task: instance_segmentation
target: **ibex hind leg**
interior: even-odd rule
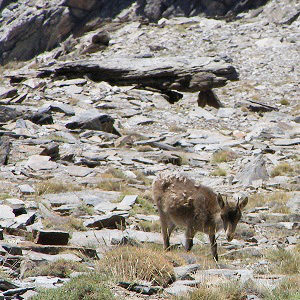
[[[209,234],[209,238],[211,246],[211,251],[213,256],[216,262],[217,261],[218,261],[217,245],[216,238],[215,239],[215,234],[211,234],[210,236]]]

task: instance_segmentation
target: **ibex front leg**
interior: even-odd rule
[[[209,237],[210,242],[211,246],[211,251],[213,256],[216,262],[217,261],[218,261],[217,245],[216,238],[215,239],[215,234],[210,234]]]
[[[170,241],[170,236],[175,227],[175,226],[167,216],[162,210],[158,209],[160,215],[161,227],[161,231],[163,236],[164,248],[166,250],[168,250],[170,248],[170,244],[169,239]]]
[[[186,236],[185,247],[186,251],[190,251],[193,246],[193,237],[194,239],[195,232],[192,226],[188,226],[186,230],[186,233],[185,238]]]

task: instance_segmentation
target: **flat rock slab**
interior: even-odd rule
[[[252,158],[251,161],[244,165],[241,169],[236,175],[233,181],[234,183],[237,182],[241,184],[241,185],[248,186],[252,184],[252,182],[259,180],[267,180],[269,177],[266,167],[266,163],[262,155],[255,157]]]
[[[194,58],[177,56],[175,57],[133,58],[123,57],[114,57],[97,60],[90,59],[86,60],[78,60],[70,62],[59,63],[49,68],[44,68],[39,70],[39,76],[47,76],[54,75],[54,77],[62,76],[71,77],[77,76],[82,78],[85,74],[95,81],[105,81],[111,84],[126,85],[140,84],[141,85],[155,88],[161,90],[174,90],[186,92],[194,92],[213,89],[212,88],[224,86],[228,80],[238,80],[238,74],[233,66],[223,61],[217,61],[212,57],[200,57]]]
[[[75,166],[68,166],[66,167],[65,168],[66,172],[71,176],[82,177],[84,177],[88,175],[93,172],[93,169],[87,167]]]
[[[130,210],[135,203],[138,197],[137,195],[126,195],[122,200],[117,206],[117,209],[120,210]]]
[[[288,146],[299,145],[300,143],[300,138],[297,138],[293,139],[277,139],[273,141],[275,142],[273,142],[275,146]]]
[[[50,245],[67,245],[69,240],[70,235],[69,234],[68,232],[58,231],[38,231],[37,235],[35,239],[35,243],[37,244]]]
[[[57,168],[57,166],[56,162],[50,161],[51,157],[49,156],[37,155],[33,155],[28,159],[27,164],[27,166],[33,170],[37,171],[40,170],[49,170]]]
[[[73,232],[70,241],[70,245],[83,246],[90,246],[88,247],[96,246],[100,246],[111,245],[111,241],[117,242],[117,241],[121,242],[126,236],[128,239],[135,240],[142,243],[150,243],[163,244],[162,237],[160,233],[148,232],[139,231],[135,230],[128,230],[130,229],[124,231],[115,229],[102,229],[100,230],[94,230],[82,232]],[[180,245],[184,239],[181,237],[171,237],[171,244]]]
[[[72,117],[69,122],[64,126],[69,129],[84,129],[97,130],[115,134],[120,135],[116,130],[113,125],[114,123],[114,119],[110,116],[106,114],[100,113],[96,110],[89,110],[77,116]]]
[[[53,262],[59,260],[66,260],[71,261],[78,262],[82,261],[82,259],[76,255],[72,253],[65,253],[52,255],[43,253],[40,253],[32,251],[28,251],[28,253],[23,252],[25,253],[23,254],[27,256],[25,257],[33,261],[38,261]]]
[[[0,205],[0,219],[11,219],[15,217],[15,213],[14,215],[13,210],[10,206],[6,205]]]
[[[123,214],[115,213],[111,213],[104,215],[95,217],[91,220],[84,221],[84,225],[89,228],[95,228],[100,229],[105,228],[116,229],[119,227],[125,226],[125,217]]]
[[[43,195],[43,198],[50,202],[51,206],[56,207],[63,205],[82,205],[83,203],[90,206],[94,206],[96,208],[103,203],[105,209],[105,204],[110,204],[111,201],[115,201],[119,199],[121,194],[120,192],[112,191],[90,190],[86,190],[84,191],[79,191],[62,193],[52,194],[47,194]],[[118,204],[113,205],[116,207]]]

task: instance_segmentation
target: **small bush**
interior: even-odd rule
[[[227,162],[235,159],[237,156],[233,151],[223,150],[222,150],[214,153],[212,157],[212,162],[215,163]]]
[[[225,176],[227,175],[226,170],[223,169],[219,167],[218,167],[210,174],[213,176]]]
[[[288,105],[291,103],[286,99],[281,99],[280,102],[281,105]]]
[[[63,299],[74,300],[114,300],[115,298],[109,288],[108,285],[106,276],[98,273],[91,273],[89,274],[80,276],[73,278],[68,282],[59,288],[51,289],[42,289],[37,296],[30,298],[32,300],[59,300]]]
[[[62,259],[56,261],[45,264],[39,265],[29,270],[24,273],[24,277],[41,276],[52,276],[56,277],[65,278],[69,277],[72,272],[76,271],[81,272],[85,272],[88,270],[87,267],[80,263]]]
[[[116,249],[106,253],[99,263],[100,270],[109,270],[112,277],[119,281],[127,281],[134,282],[144,280],[149,281],[162,286],[166,286],[174,280],[174,271],[172,265],[161,251],[157,251],[145,248],[131,247],[126,246],[117,248]]]
[[[283,163],[285,162],[281,163],[272,169],[270,176],[273,177],[280,176],[285,174],[289,174],[293,172],[293,167],[287,163]]]

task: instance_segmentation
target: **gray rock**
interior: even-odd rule
[[[0,165],[6,165],[8,162],[9,155],[11,148],[11,142],[9,137],[5,137],[4,135],[4,137],[0,137]]]
[[[67,245],[70,237],[68,232],[58,231],[44,230],[39,230],[35,239],[35,243],[37,244],[50,245]]]
[[[293,139],[278,139],[274,141],[274,145],[277,146],[291,146],[300,144],[300,138],[297,138]]]
[[[126,219],[123,213],[111,213],[104,215],[95,217],[91,220],[84,221],[84,225],[89,228],[95,228],[100,229],[105,228],[116,229],[120,227],[125,227],[125,221]]]
[[[26,195],[29,194],[33,194],[35,193],[35,189],[29,185],[27,184],[22,184],[24,185],[19,185],[18,187],[21,193]]]
[[[47,104],[40,109],[39,112],[40,113],[47,113],[51,111],[64,113],[64,114],[68,116],[72,116],[76,114],[75,113],[73,107],[71,106],[70,105],[55,101]]]
[[[49,170],[57,168],[57,163],[49,160],[52,158],[49,156],[37,155],[33,155],[29,157],[29,158],[26,165],[33,170],[37,171],[40,170]]]
[[[69,129],[83,129],[98,130],[106,132],[115,134],[120,136],[120,135],[113,125],[114,123],[114,119],[110,116],[106,114],[102,114],[94,110],[90,110],[85,112],[78,116],[73,117],[65,126]]]
[[[13,88],[9,88],[2,86],[0,86],[0,99],[11,98],[15,96],[16,94],[17,96],[17,89]]]
[[[93,169],[85,167],[77,166],[69,166],[65,168],[66,172],[71,176],[82,177],[84,177],[88,175],[93,172]]]
[[[138,195],[126,195],[122,200],[117,206],[117,209],[120,210],[130,210],[135,203],[137,199]]]
[[[174,282],[172,285],[167,288],[164,289],[165,292],[172,295],[177,296],[182,296],[187,294],[195,290],[195,288],[185,285],[184,285],[180,283]]]
[[[287,201],[287,205],[292,213],[298,213],[299,215],[300,211],[300,194],[299,192],[295,192],[291,198]]]
[[[236,175],[233,181],[233,184],[237,182],[242,185],[247,186],[251,185],[253,181],[260,180],[267,180],[269,177],[267,170],[266,171],[265,161],[262,155],[258,155],[260,156],[254,157],[244,166],[243,165],[241,169],[240,170]]]
[[[8,107],[1,105],[0,106],[0,123],[4,123],[10,121],[10,120],[14,120],[20,116],[20,114],[16,109]]]
[[[201,265],[197,264],[191,264],[187,265],[178,267],[174,267],[174,270],[177,281],[178,279],[183,280],[189,279],[193,278],[190,275],[194,273],[200,269],[201,267]]]

